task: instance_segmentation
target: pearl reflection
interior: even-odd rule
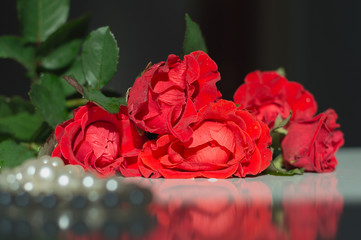
[[[109,179],[106,184],[106,189],[109,191],[114,191],[118,188],[118,184],[116,180],[112,179]]]
[[[68,215],[64,214],[60,216],[58,220],[58,224],[60,229],[65,230],[69,227],[70,223],[70,219]]]

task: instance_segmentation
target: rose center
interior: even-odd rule
[[[85,137],[84,141],[88,143],[92,150],[94,155],[97,159],[102,158],[105,162],[112,161],[117,157],[119,150],[119,133],[114,125],[104,122],[96,122],[88,127],[85,132]]]

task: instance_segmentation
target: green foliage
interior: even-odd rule
[[[15,97],[11,99],[6,97],[0,96],[0,116],[1,114],[0,123],[0,141],[11,137],[12,138],[17,140],[26,141],[30,141],[36,131],[42,124],[42,119],[40,115],[36,112],[35,112],[33,107],[30,103],[19,97]]]
[[[36,155],[35,151],[30,148],[23,145],[18,145],[15,141],[11,140],[7,140],[0,142],[0,171],[2,168],[9,167],[14,167],[21,164],[23,161],[36,156]]]
[[[66,104],[64,92],[60,80],[57,76],[49,74],[44,74],[39,81],[33,84],[31,90],[29,94],[34,105],[37,109],[43,118],[48,124],[54,128],[60,123],[65,120],[67,115],[66,110]]]
[[[69,9],[69,0],[17,0],[18,15],[22,34],[27,41],[35,43],[40,43],[47,39],[48,36],[57,30],[58,27],[65,23],[68,17]]]
[[[71,64],[77,56],[81,46],[82,42],[83,41],[79,39],[75,39],[59,47],[43,58],[42,58],[41,62],[41,66],[49,70],[55,70],[63,68]]]
[[[99,90],[109,82],[116,72],[117,68],[118,60],[119,49],[117,45],[116,41],[112,33],[110,32],[109,27],[101,27],[94,31],[92,31],[83,44],[81,57],[82,61],[82,65],[85,78],[89,86],[93,89]]]
[[[3,36],[1,37],[0,38],[0,58],[10,58],[17,61],[23,65],[29,72],[34,73],[35,71],[35,64],[34,66],[35,58],[35,49],[30,45],[27,42],[24,38],[16,36]]]
[[[101,92],[94,89],[89,91],[90,90],[84,89],[84,97],[88,99],[90,101],[97,103],[98,105],[106,110],[110,113],[115,113],[119,112],[119,109],[120,105],[126,105],[126,101],[125,98],[106,97],[106,96],[101,93]]]
[[[205,41],[202,35],[202,33],[198,24],[193,21],[187,13],[185,16],[186,25],[185,36],[183,44],[183,55],[189,54],[190,53],[194,51],[201,50],[207,53],[208,52]]]
[[[81,17],[64,24],[60,27],[53,33],[38,47],[37,51],[39,55],[44,56],[48,54],[52,51],[65,44],[76,39],[84,39],[86,35],[87,30],[89,23],[89,14]]]
[[[302,168],[296,168],[289,170],[283,168],[283,158],[282,154],[279,154],[277,157],[272,160],[270,165],[269,166],[265,171],[265,173],[278,176],[291,176],[296,174],[297,175],[302,175],[304,171],[304,169]]]

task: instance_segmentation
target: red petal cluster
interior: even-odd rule
[[[124,171],[129,174],[133,172],[138,172],[138,170],[132,168],[132,163],[136,160],[142,146],[146,139],[144,136],[140,135],[134,125],[127,116],[127,111],[126,107],[122,106],[118,114],[111,114],[92,103],[89,103],[84,106],[77,108],[73,113],[73,118],[57,126],[55,130],[55,136],[58,144],[51,156],[57,156],[62,158],[66,164],[80,165],[85,169],[89,170],[100,176],[108,176],[112,175],[117,171]]]
[[[161,177],[170,178],[191,178],[196,177],[219,178],[226,178],[234,176],[241,177],[258,174],[267,168],[272,158],[271,151],[267,148],[271,143],[272,140],[269,134],[269,129],[265,124],[258,120],[246,111],[238,110],[234,103],[226,100],[220,100],[215,103],[211,103],[203,108],[198,112],[196,124],[192,125],[193,134],[191,139],[187,142],[183,142],[173,136],[168,134],[160,136],[158,139],[147,142],[139,156],[139,168],[143,176],[155,178]]]
[[[314,117],[314,115],[317,111],[317,104],[312,95],[299,84],[288,80],[275,72],[264,72],[256,71],[247,75],[245,79],[245,83],[238,88],[234,95],[234,101],[242,108],[248,109],[252,114],[272,128],[277,117],[280,116],[284,119],[289,115],[291,109],[293,113],[289,123],[286,127],[288,133],[281,143],[285,163],[290,167],[304,168],[306,171],[325,172],[333,171],[337,164],[337,160],[335,156],[336,151],[343,145],[344,141],[342,132],[336,130],[340,125],[336,124],[337,116],[334,110],[330,109],[323,113]]]
[[[247,75],[245,79],[245,83],[240,86],[236,91],[234,95],[234,100],[236,104],[239,104],[241,109],[247,109],[259,119],[267,124],[272,129],[274,122],[279,114],[283,118],[287,118],[291,109],[293,113],[291,120],[297,121],[311,118],[317,111],[317,104],[312,94],[306,90],[304,88],[301,84],[289,81],[284,77],[273,71],[265,72],[255,71]]]
[[[215,84],[220,80],[220,75],[214,61],[205,53],[200,51],[197,51],[183,57],[183,62],[176,55],[169,55],[167,61],[158,63],[152,66],[139,77],[135,82],[129,93],[127,105],[129,109],[129,116],[135,123],[138,127],[148,132],[159,134],[171,134],[183,141],[189,140],[192,135],[192,131],[189,125],[195,121],[195,117],[198,110],[210,102],[214,101],[221,96]]]

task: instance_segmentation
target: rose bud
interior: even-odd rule
[[[336,123],[337,115],[333,109],[330,109],[325,112],[320,114],[309,120],[300,122],[294,122],[289,125],[288,129],[288,133],[282,141],[281,146],[284,160],[293,167],[302,168],[306,171],[319,172],[332,172],[337,164],[337,160],[335,156],[336,151],[344,144],[343,132],[336,130],[340,125]]]
[[[141,129],[145,131],[157,134],[171,134],[183,141],[188,141],[192,134],[192,129],[188,126],[195,121],[197,111],[210,102],[214,101],[221,96],[215,84],[220,78],[216,63],[205,53],[201,51],[197,51],[185,56],[182,62],[176,55],[169,55],[167,61],[158,63],[152,66],[144,72],[141,76],[137,78],[133,86],[130,90],[127,104],[130,118]]]
[[[275,120],[279,114],[284,119],[288,117],[291,109],[293,113],[290,121],[297,121],[312,118],[317,111],[317,105],[312,94],[303,88],[301,84],[289,81],[284,77],[273,71],[265,72],[256,71],[248,74],[245,79],[245,83],[240,86],[236,91],[234,95],[234,102],[240,105],[239,108],[248,110],[260,120],[266,123],[272,129]]]
[[[138,161],[140,172],[145,177],[160,178],[158,177],[171,178],[185,178],[202,177],[213,178],[244,177],[247,175],[254,175],[258,174],[268,167],[272,158],[272,154],[268,147],[271,143],[271,139],[268,127],[263,123],[246,111],[238,110],[234,103],[226,100],[220,100],[217,102],[208,104],[198,112],[197,121],[192,126],[192,136],[189,141],[183,142],[172,135],[166,134],[159,137],[158,139],[149,141],[143,146],[143,149],[139,156]]]
[[[143,144],[146,140],[145,136],[140,135],[135,127],[130,121],[127,115],[127,108],[121,105],[119,113],[115,114],[111,114],[92,103],[87,104],[74,110],[73,114],[73,118],[57,126],[55,130],[55,136],[58,144],[51,156],[59,156],[66,164],[80,165],[84,168],[100,176],[107,176],[112,175],[117,171],[121,171],[125,168],[124,172],[130,175],[139,175],[138,169],[132,167],[132,163],[136,162],[137,157]]]

